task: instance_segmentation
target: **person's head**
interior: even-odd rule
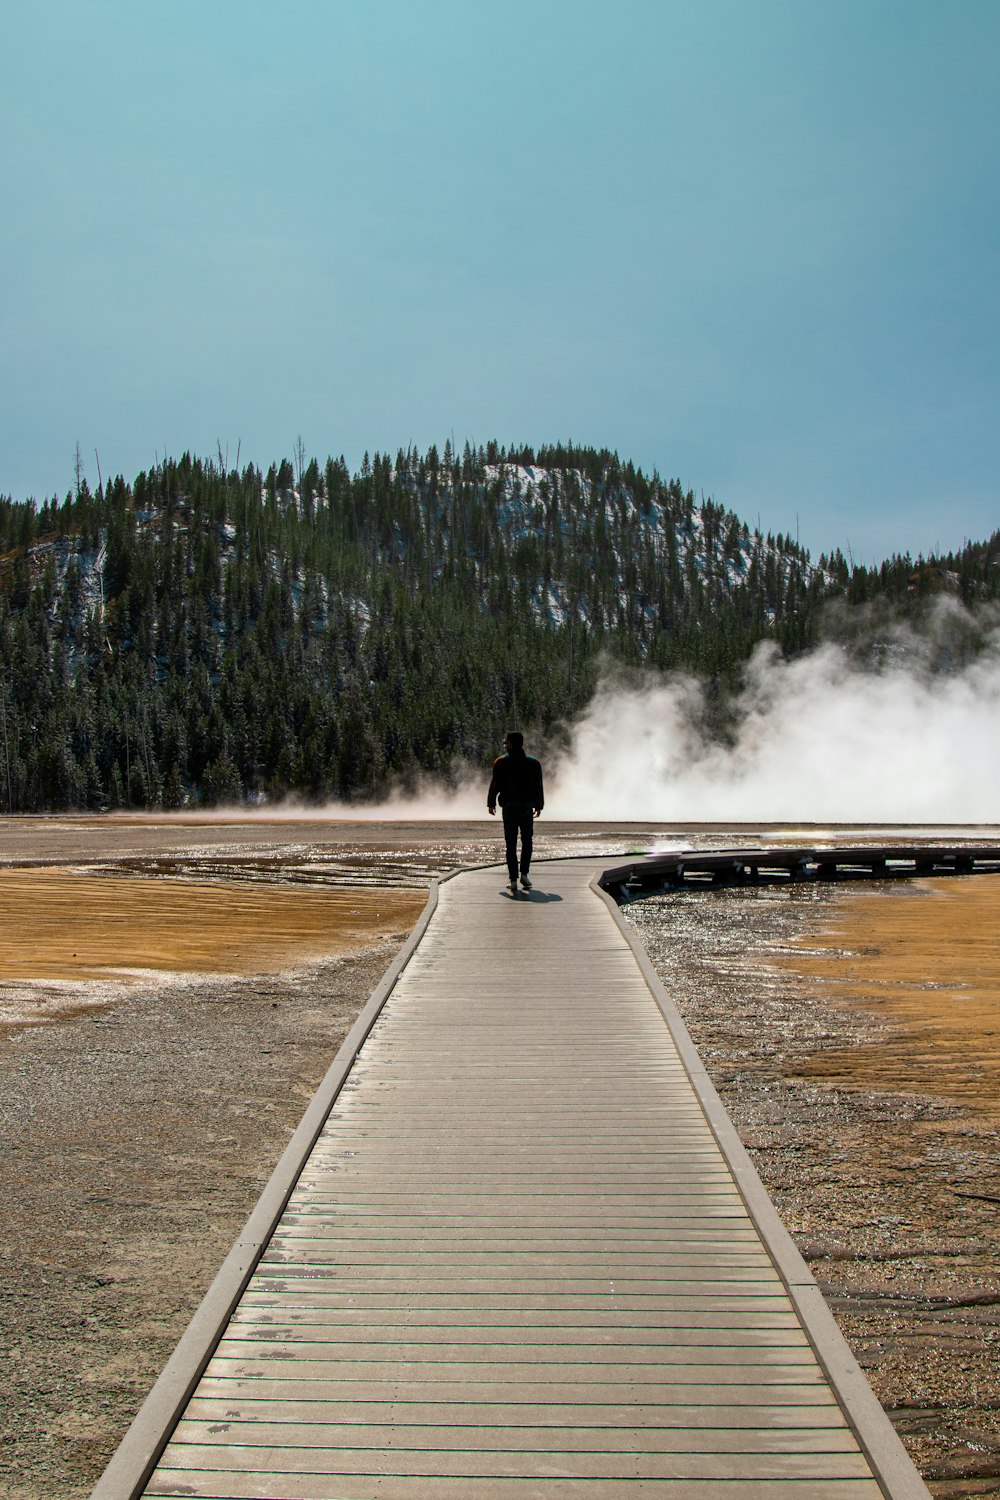
[[[507,733],[505,740],[505,748],[508,753],[516,753],[523,750],[523,734],[518,731],[511,731]]]

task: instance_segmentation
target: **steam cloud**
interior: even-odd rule
[[[527,745],[544,759],[546,778],[546,819],[574,821],[951,824],[1000,824],[1000,625],[985,633],[985,647],[959,671],[931,671],[931,661],[974,632],[983,640],[983,625],[953,601],[940,605],[928,631],[918,637],[883,621],[884,666],[876,670],[834,643],[787,661],[770,642],[759,646],[747,669],[727,745],[705,732],[703,688],[691,678],[646,675],[623,678],[608,669],[591,703],[558,746]],[[468,768],[450,788],[429,782],[375,806],[330,806],[323,814],[355,820],[484,820],[488,766]],[[266,810],[269,817],[316,816],[316,810],[290,803]]]
[[[1000,823],[1000,632],[993,632],[984,650],[959,672],[931,672],[926,663],[928,642],[896,636],[889,667],[860,666],[842,646],[829,644],[789,661],[769,642],[758,647],[747,668],[744,687],[736,703],[732,741],[724,745],[705,732],[703,688],[693,679],[648,675],[624,681],[608,672],[584,715],[569,728],[568,744],[560,751],[529,745],[546,760],[546,817],[570,820],[775,822]],[[481,818],[484,811],[486,770],[450,791],[428,788],[417,798],[401,797],[381,806],[376,816],[402,818]]]
[[[574,730],[569,752],[557,768],[551,798],[553,816],[631,820],[976,823],[1000,821],[1000,780],[996,758],[1000,740],[1000,653],[997,641],[960,673],[928,676],[913,662],[875,672],[857,667],[839,646],[829,645],[787,662],[772,645],[761,645],[752,659],[738,704],[735,741],[729,746],[710,741],[699,728],[703,694],[690,680],[652,681],[625,688],[606,680]]]

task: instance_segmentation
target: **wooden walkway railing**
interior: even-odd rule
[[[296,1181],[275,1187],[270,1213],[288,1198],[272,1237],[249,1231],[173,1370],[169,1369],[95,1493],[95,1500],[137,1495],[298,1500],[616,1500],[647,1495],[702,1500],[860,1500],[927,1495],[776,1216],[662,988],[595,882],[597,860],[539,864],[535,892],[512,900],[499,867],[465,873],[441,886],[438,906],[343,1083]]]

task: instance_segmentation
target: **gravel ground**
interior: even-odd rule
[[[873,1012],[828,1003],[817,986],[765,961],[819,930],[846,893],[825,887],[797,886],[665,896],[635,903],[627,911],[689,1031],[772,1199],[818,1281],[863,1369],[935,1497],[1000,1496],[1000,1163],[997,1152],[1000,1103],[976,1110],[921,1090],[922,1063],[915,1053],[911,1089],[822,1081],[824,1054],[875,1045],[891,1056],[894,1081],[908,1037]],[[866,886],[865,893],[877,900],[880,887]]]

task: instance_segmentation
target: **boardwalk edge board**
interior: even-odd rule
[[[142,1493],[265,1250],[359,1052],[402,973],[422,939],[437,906],[439,879],[430,883],[427,902],[413,930],[355,1020],[293,1134],[237,1240],[227,1256],[159,1377],[149,1392],[93,1491],[90,1500],[133,1500]]]
[[[804,1331],[880,1484],[892,1500],[928,1500],[929,1491],[849,1347],[812,1274],[775,1208],[708,1074],[683,1021],[634,930],[625,921],[613,893],[604,886],[607,875],[595,877],[590,887],[604,903],[629,945],[652,996],[661,1011],[695,1091],[751,1217],[800,1318]]]

